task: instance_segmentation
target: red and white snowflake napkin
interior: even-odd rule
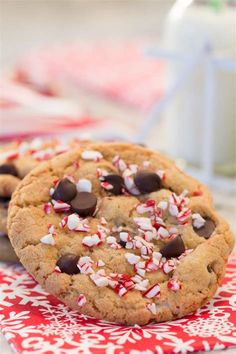
[[[29,354],[75,354],[79,353],[98,354],[102,353],[111,354],[144,354],[185,353],[197,351],[206,351],[236,347],[236,253],[230,259],[225,277],[221,286],[212,300],[196,313],[179,320],[160,324],[150,324],[143,327],[137,326],[129,327],[102,321],[87,317],[69,309],[63,304],[45,292],[28,274],[21,266],[0,264],[0,323],[2,331],[16,353]]]

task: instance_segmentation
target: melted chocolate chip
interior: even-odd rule
[[[207,265],[207,269],[209,273],[212,273],[213,271],[212,267],[210,266],[212,265]]]
[[[159,176],[156,173],[144,171],[140,171],[136,173],[134,177],[134,182],[140,192],[144,194],[153,192],[159,190],[161,187],[161,180]]]
[[[209,218],[205,218],[205,223],[201,228],[197,228],[193,226],[194,231],[201,237],[203,237],[208,240],[214,231],[216,226],[214,222]]]
[[[93,193],[87,192],[79,192],[75,197],[70,203],[71,206],[73,211],[77,213],[81,216],[92,216],[94,213],[96,209],[97,202],[97,198]]]
[[[126,246],[126,242],[125,241],[119,240],[118,242],[124,249]]]
[[[179,257],[185,250],[185,248],[184,243],[180,235],[179,235],[176,237],[163,247],[160,251],[160,252],[162,255],[164,257],[168,259],[172,257]]]
[[[77,265],[79,258],[79,257],[72,254],[67,254],[60,257],[56,264],[63,273],[66,273],[71,275],[74,274],[78,274],[80,271]]]
[[[18,176],[18,172],[16,168],[13,164],[3,164],[1,165],[0,166],[0,174],[6,174],[16,176]]]
[[[104,176],[104,181],[107,182],[113,186],[113,188],[108,191],[115,195],[119,195],[122,194],[122,190],[124,187],[124,181],[122,177],[118,175],[114,174],[109,174],[111,175]]]
[[[8,208],[9,204],[9,203],[11,199],[10,197],[0,197],[0,203],[4,208]]]
[[[59,200],[65,202],[69,202],[75,197],[77,192],[75,184],[70,181],[69,179],[65,178],[61,180],[56,187],[56,188],[52,196],[52,199]]]

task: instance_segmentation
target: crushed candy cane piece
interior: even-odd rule
[[[108,236],[106,240],[108,244],[116,243],[116,238],[112,236]]]
[[[140,256],[136,256],[135,254],[131,253],[126,253],[125,256],[126,260],[127,258],[128,263],[132,264],[133,265],[139,262],[140,258]]]
[[[113,159],[112,161],[114,166],[118,169],[118,170],[123,172],[127,167],[126,163],[121,159],[120,158],[117,154]]]
[[[78,300],[77,304],[78,304],[79,307],[81,307],[85,305],[86,303],[86,297],[82,294],[80,294]]]
[[[165,171],[163,170],[159,170],[157,172],[156,170],[156,174],[161,178],[159,179],[163,180],[165,179]]]
[[[83,256],[82,258],[81,256],[77,264],[77,265],[82,275],[83,274],[90,274],[94,272],[92,268],[93,260],[92,261],[91,257],[87,256]]]
[[[54,234],[55,233],[55,229],[54,225],[50,224],[48,226],[48,231],[50,234]]]
[[[55,245],[55,240],[52,234],[50,233],[40,238],[41,243],[51,245]]]
[[[137,188],[134,182],[134,174],[130,169],[126,169],[123,173],[124,183],[126,188],[131,194],[136,195],[140,195],[140,191]]]
[[[92,182],[91,184],[90,180],[86,179],[79,179],[79,180],[76,184],[77,191],[80,192],[89,192],[89,194],[92,190]]]
[[[57,265],[54,269],[54,272],[57,273],[62,273],[59,267]]]
[[[97,261],[97,265],[98,267],[102,267],[106,264],[101,260],[100,259]]]
[[[107,225],[107,221],[106,221],[105,217],[101,217],[100,219],[100,223],[103,225]]]
[[[206,222],[204,218],[198,213],[194,213],[193,215],[192,213],[193,225],[194,227],[198,229],[199,229],[204,226],[205,222]]]
[[[149,285],[149,280],[147,279],[143,279],[145,280],[141,280],[141,281],[136,283],[134,287],[135,290],[144,291],[148,290],[147,289],[148,283]]]
[[[107,277],[97,274],[99,273],[95,273],[90,275],[90,279],[99,287],[105,287],[109,285],[109,282]]]
[[[95,234],[91,236],[85,236],[82,241],[82,243],[84,246],[91,247],[99,245],[101,242],[101,240],[98,234]]]
[[[119,236],[121,241],[126,242],[131,241],[132,238],[131,237],[129,233],[127,232],[120,232]]]
[[[148,231],[152,231],[153,227],[150,219],[145,217],[134,217],[133,219],[136,224],[138,225],[141,230]]]
[[[52,199],[53,209],[54,207],[55,212],[59,212],[57,213],[68,211],[70,210],[70,205],[66,203],[61,201],[57,201]]]
[[[100,168],[97,168],[96,173],[97,177],[101,180],[103,180],[105,176],[109,175],[107,174],[109,173],[105,170]]]
[[[164,273],[168,274],[169,273],[175,269],[176,268],[175,261],[171,259],[169,260],[167,260],[163,265],[163,269]]]
[[[88,232],[90,229],[87,219],[84,219],[80,218],[78,214],[74,213],[75,214],[68,215],[70,216],[63,218],[66,219],[66,223],[69,230],[79,231],[84,232]]]
[[[154,285],[147,290],[143,295],[144,296],[148,298],[159,297],[160,295],[160,285],[158,284],[156,284]]]
[[[53,150],[52,148],[48,148],[43,150],[38,151],[33,154],[34,159],[36,159],[38,161],[42,161],[50,159],[55,155]]]
[[[103,158],[103,156],[99,151],[87,150],[85,151],[83,151],[81,155],[82,159],[87,160],[92,160],[98,162]]]
[[[49,193],[51,197],[54,193],[55,191],[55,188],[51,187],[53,188],[50,188]]]
[[[154,251],[152,255],[152,257],[159,261],[160,259],[161,261],[162,256],[163,255],[159,252]]]
[[[147,304],[146,306],[149,311],[153,314],[156,315],[157,314],[157,310],[156,305],[155,303],[149,303],[151,304]]]
[[[167,283],[167,287],[168,289],[173,291],[177,291],[181,289],[181,285],[180,281],[179,281],[175,279],[170,279]]]
[[[49,202],[47,203],[45,203],[43,207],[44,212],[47,216],[48,215],[51,213],[52,207],[51,203]]]
[[[168,230],[161,226],[159,229],[158,228],[157,234],[160,239],[164,239],[169,238],[170,234],[169,234]]]
[[[115,187],[113,185],[105,181],[106,182],[101,182],[101,186],[106,190],[108,190],[108,191],[113,189]]]

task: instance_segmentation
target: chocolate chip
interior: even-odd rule
[[[213,271],[212,267],[210,266],[212,265],[207,265],[207,269],[209,273],[212,273]]]
[[[201,228],[197,228],[193,226],[194,231],[201,237],[203,237],[208,240],[214,231],[216,226],[214,222],[209,218],[203,218],[205,219],[205,223]]]
[[[172,240],[160,250],[160,252],[162,255],[164,257],[168,259],[172,257],[179,257],[185,250],[185,248],[184,243],[180,235],[179,235]]]
[[[0,167],[0,174],[6,174],[16,176],[18,176],[18,172],[16,168],[13,164],[2,164]]]
[[[56,264],[63,273],[66,273],[71,275],[74,274],[78,274],[80,271],[77,265],[79,258],[79,257],[72,254],[67,254],[60,257]]]
[[[117,242],[124,248],[126,248],[126,242],[121,240]]]
[[[141,193],[145,194],[146,193],[150,193],[159,190],[161,187],[161,180],[159,176],[156,173],[144,171],[140,171],[136,173],[134,177],[134,182],[137,187]]]
[[[78,213],[81,216],[92,216],[94,213],[96,208],[97,202],[97,198],[93,193],[87,192],[79,192],[75,197],[70,203],[71,206],[73,211]]]
[[[110,192],[115,195],[119,195],[122,194],[122,190],[124,187],[124,181],[122,177],[118,175],[114,174],[109,174],[111,175],[104,176],[104,181],[107,182],[113,186],[113,188],[108,190]]]
[[[69,202],[75,197],[77,192],[75,184],[70,181],[69,179],[65,178],[61,180],[56,187],[56,188],[52,196],[52,199],[59,200],[65,202]]]
[[[0,203],[4,208],[8,208],[9,204],[9,203],[11,199],[10,197],[0,197]]]

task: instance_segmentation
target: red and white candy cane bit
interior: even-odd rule
[[[177,218],[178,222],[181,224],[186,223],[186,221],[190,218],[192,214],[190,209],[188,208],[184,208],[178,213]]]
[[[77,265],[79,269],[82,274],[90,274],[94,272],[92,268],[93,260],[88,256],[83,256],[85,257],[80,257],[79,261],[78,261]]]
[[[153,272],[159,269],[159,268],[158,264],[155,263],[151,257],[146,263],[145,266],[146,271],[149,272]]]
[[[181,281],[179,281],[176,279],[170,279],[167,283],[167,288],[172,291],[176,291],[180,290],[182,286],[180,282]]]
[[[115,292],[121,297],[123,297],[128,291],[123,285],[119,284],[118,283],[114,289]]]
[[[144,292],[143,296],[148,297],[146,298],[160,297],[160,285],[158,284],[156,284],[151,287],[145,292]]]
[[[61,271],[59,267],[57,265],[54,269],[54,272],[57,273],[61,273]]]
[[[146,305],[147,309],[154,315],[158,314],[157,313],[157,308],[155,303],[150,303]]]
[[[70,209],[70,205],[64,202],[57,200],[59,201],[52,200],[53,206],[54,209],[56,213],[60,213],[62,212],[69,211]]]
[[[131,241],[132,240],[131,235],[127,232],[120,232],[119,237],[120,235],[120,240],[126,242]]]
[[[56,186],[59,181],[59,178],[57,178],[53,180],[52,183],[54,187]]]
[[[97,267],[103,267],[105,264],[100,258],[96,263]]]
[[[176,264],[174,260],[170,259],[171,260],[167,260],[163,265],[163,272],[166,274],[170,273],[172,271],[176,268]]]
[[[107,225],[108,223],[105,218],[106,217],[101,217],[100,219],[100,223],[103,225]]]
[[[53,246],[55,245],[55,241],[54,236],[50,233],[49,233],[45,235],[40,238],[40,242],[46,245],[50,245]]]
[[[101,287],[105,287],[109,285],[109,282],[107,277],[105,276],[103,276],[97,273],[95,273],[90,275],[90,279],[97,285],[95,286]]]
[[[124,171],[127,167],[127,164],[121,159],[120,159],[119,155],[117,155],[113,158],[112,162],[115,167],[120,171]]]
[[[55,228],[53,224],[49,224],[48,227],[48,232],[53,235],[55,235]]]
[[[101,186],[106,190],[112,190],[113,189],[113,185],[109,184],[111,183],[105,182],[101,182]]]
[[[81,155],[81,158],[85,160],[91,160],[97,162],[99,162],[103,157],[103,156],[99,151],[91,150],[85,150],[87,151],[83,151]]]
[[[161,179],[162,180],[164,181],[166,178],[166,174],[164,170],[157,170],[156,173]]]
[[[47,203],[45,203],[43,207],[44,212],[47,216],[48,215],[51,213],[52,207],[51,203],[49,202]]]
[[[64,228],[67,224],[68,220],[68,216],[66,216],[60,221],[59,226],[60,228]]]
[[[81,307],[85,305],[87,301],[85,296],[82,294],[80,294],[78,300],[77,304],[78,304],[79,307]]]
[[[19,153],[16,151],[14,152],[12,152],[7,155],[6,159],[7,161],[11,161],[19,157]]]
[[[79,170],[80,165],[78,161],[74,161],[76,162],[73,162],[72,167],[73,165],[73,168],[77,170],[78,168]]]
[[[101,244],[102,242],[98,234],[95,234],[91,236],[87,236],[83,238],[82,242],[83,246],[90,247],[97,246]]]

